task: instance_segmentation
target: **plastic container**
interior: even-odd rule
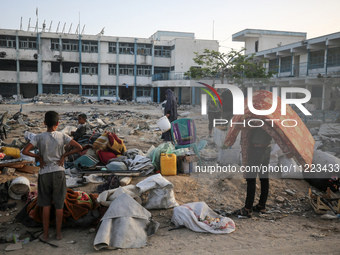
[[[30,183],[28,179],[25,177],[21,176],[16,178],[11,182],[8,192],[9,196],[14,199],[19,200],[21,199],[21,196],[29,192],[30,192]]]
[[[174,175],[178,174],[177,173],[177,158],[175,154],[168,154],[162,153],[161,156],[160,160],[160,164],[161,174],[165,176]]]
[[[17,148],[7,147],[2,147],[0,150],[2,152],[7,156],[11,156],[16,159],[20,158],[21,157],[20,152],[21,151]]]
[[[163,133],[166,132],[171,129],[171,125],[167,117],[165,116],[163,116],[163,117],[159,119],[156,123]]]

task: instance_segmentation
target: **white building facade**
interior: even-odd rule
[[[218,42],[214,40],[203,40],[195,39],[194,33],[188,33],[164,31],[158,31],[149,38],[118,37],[98,35],[84,35],[46,32],[36,32],[17,30],[0,29],[0,94],[5,97],[21,94],[26,98],[30,98],[42,93],[63,94],[79,94],[93,100],[99,100],[103,99],[114,100],[120,99],[135,100],[140,102],[151,101],[163,101],[166,88],[171,87],[175,92],[179,102],[186,103],[190,102],[191,90],[184,80],[189,79],[182,74],[194,65],[195,52],[202,52],[206,48],[217,51],[219,47]],[[159,81],[170,80],[177,81],[170,84],[163,84]]]

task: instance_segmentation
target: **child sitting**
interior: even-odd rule
[[[78,115],[78,123],[77,130],[73,132],[71,132],[71,136],[73,136],[74,140],[77,141],[85,134],[90,130],[90,129],[87,122],[87,118],[86,114],[82,113]]]

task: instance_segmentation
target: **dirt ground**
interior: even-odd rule
[[[308,201],[308,192],[309,184],[303,180],[271,179],[268,209],[272,213],[264,215],[255,214],[252,219],[239,219],[231,216],[236,225],[236,231],[230,234],[218,235],[194,232],[188,229],[168,230],[174,226],[171,222],[173,210],[151,210],[154,219],[160,223],[160,227],[155,235],[149,238],[147,246],[140,249],[127,249],[94,251],[93,244],[95,234],[94,229],[75,228],[63,229],[63,240],[57,241],[54,237],[54,228],[51,229],[51,243],[58,245],[58,249],[37,240],[24,244],[22,250],[7,252],[12,254],[98,254],[179,254],[340,254],[340,232],[339,219],[333,220],[323,220],[313,210]],[[174,186],[175,197],[179,204],[202,201],[206,202],[212,209],[222,209],[229,211],[242,207],[245,199],[246,181],[241,178],[233,178],[225,173],[213,174],[202,173],[198,174],[181,174],[166,177]],[[48,110],[55,110],[61,113],[69,112],[102,113],[107,113],[127,111],[144,115],[149,115],[150,124],[154,125],[156,120],[162,116],[161,108],[151,105],[146,105],[53,104],[23,105],[22,113],[28,116],[30,122],[36,121],[36,127],[29,127],[22,125],[12,125],[5,142],[9,143],[17,137],[24,142],[24,131],[28,130],[34,133],[44,132],[44,126],[42,122],[44,112]],[[140,130],[124,133],[125,128],[119,128],[124,123],[120,120],[113,122],[118,135],[123,136],[128,149],[137,148],[146,152],[151,145],[157,146],[161,143],[159,131],[146,131]],[[14,221],[14,218],[24,205],[24,202],[18,201],[16,208],[5,211],[0,211],[0,236],[16,233],[23,237],[27,230],[34,231],[38,229],[30,229]],[[182,109],[178,113],[190,111],[190,117],[195,119],[199,138],[206,138],[206,131],[208,122],[205,117],[200,116],[199,108]],[[31,183],[37,183],[37,175],[16,172],[13,176],[0,174],[0,182],[13,179],[18,175],[28,177]],[[0,104],[0,114],[9,109],[10,116],[19,111],[21,105],[10,105]],[[89,184],[75,189],[91,193],[95,192],[96,184]],[[282,196],[285,200],[283,204],[275,201],[276,196]],[[0,251],[4,252],[9,243],[0,244]],[[133,184],[138,183],[143,177],[133,177]],[[295,194],[291,196],[284,191],[288,189],[293,190]],[[61,119],[61,127],[65,126],[66,119]],[[125,118],[124,122],[130,121]],[[37,188],[32,186],[32,190]]]

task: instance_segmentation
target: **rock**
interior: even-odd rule
[[[279,196],[275,198],[275,200],[276,202],[283,203],[285,200],[286,199],[281,196]]]
[[[295,194],[295,192],[289,189],[286,189],[285,192],[289,195],[294,196]]]

